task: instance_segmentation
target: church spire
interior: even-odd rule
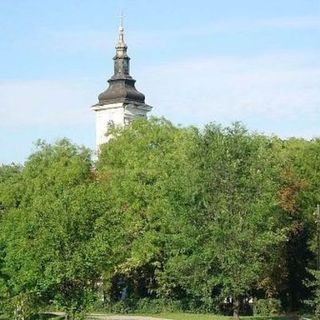
[[[119,33],[118,37],[118,41],[115,48],[116,48],[116,54],[114,58],[114,73],[113,78],[115,78],[126,77],[124,78],[130,77],[129,72],[129,61],[130,59],[127,54],[127,46],[124,40],[124,27],[123,23],[124,17],[121,13],[120,20]]]
[[[114,61],[114,73],[108,81],[108,86],[98,97],[98,103],[92,106],[92,110],[96,112],[96,139],[97,151],[99,151],[101,144],[108,142],[111,136],[108,132],[109,125],[122,126],[129,124],[132,119],[139,117],[147,117],[147,113],[153,108],[145,103],[145,96],[135,88],[135,80],[130,76],[129,67],[130,58],[127,54],[127,46],[124,39],[123,15],[121,15],[118,37],[115,48],[116,49],[116,53],[113,59]]]
[[[144,104],[145,98],[143,94],[138,91],[135,87],[135,81],[130,75],[130,59],[127,53],[127,46],[124,40],[123,13],[120,17],[120,24],[119,29],[118,40],[116,46],[116,54],[113,59],[114,61],[114,73],[112,77],[108,80],[109,86],[106,90],[99,95],[99,104],[102,105],[119,102],[141,103]]]

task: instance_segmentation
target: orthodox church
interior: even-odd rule
[[[135,81],[130,75],[130,59],[127,53],[127,46],[124,40],[124,34],[123,19],[121,18],[118,41],[116,47],[116,54],[114,58],[114,74],[108,81],[109,87],[98,96],[98,103],[92,106],[91,108],[96,114],[96,150],[98,151],[101,144],[108,142],[110,138],[108,134],[108,129],[111,126],[126,126],[134,117],[147,117],[147,113],[153,108],[145,103],[145,96],[135,88]]]

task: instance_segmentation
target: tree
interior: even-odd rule
[[[319,139],[308,140],[292,138],[281,142],[281,148],[280,153],[283,159],[282,182],[280,193],[280,205],[283,212],[281,224],[286,225],[288,239],[281,249],[281,255],[283,263],[282,273],[286,274],[284,283],[278,291],[284,306],[289,311],[295,311],[300,309],[304,302],[310,295],[310,288],[306,287],[305,283],[310,277],[308,268],[315,268],[315,255],[312,253],[315,242],[315,237],[316,231],[313,213],[319,198],[319,177],[320,170],[318,162],[319,146]]]
[[[112,196],[112,206],[122,222],[122,228],[123,242],[118,253],[118,262],[109,273],[113,278],[122,279],[129,290],[130,297],[167,297],[173,294],[169,288],[170,284],[164,282],[162,277],[166,262],[172,255],[173,243],[187,240],[180,240],[186,235],[178,233],[188,221],[187,217],[195,201],[197,170],[193,160],[198,137],[197,129],[191,128],[182,128],[176,127],[166,120],[154,118],[148,121],[141,119],[136,120],[127,128],[114,130],[112,134],[114,138],[107,144],[103,146],[97,165],[98,173],[98,179],[108,181],[108,191]]]
[[[22,166],[14,164],[10,165],[4,165],[0,166],[0,216],[6,212],[11,208],[18,207],[20,200],[20,195],[21,193],[19,189],[19,184],[21,177]]]
[[[0,231],[1,227],[2,220],[4,216],[9,210],[18,206],[20,201],[19,183],[21,176],[22,167],[18,165],[13,164],[11,165],[4,165],[0,166]],[[6,277],[1,270],[2,270],[3,261],[5,253],[2,245],[0,245],[0,310],[4,311],[5,307],[4,307],[2,299],[6,294],[5,289],[4,291],[5,285]]]
[[[89,150],[64,140],[52,145],[39,141],[37,150],[29,157],[24,166],[13,165],[0,167],[0,300],[19,319],[31,317],[43,305],[54,304],[66,311],[66,318],[81,318],[97,297],[113,302],[122,299],[133,304],[143,298],[162,299],[165,305],[170,301],[187,310],[224,311],[231,306],[235,317],[239,317],[243,302],[254,296],[270,298],[281,298],[287,308],[295,309],[304,297],[311,295],[302,283],[307,277],[307,267],[314,268],[315,229],[313,212],[319,196],[319,140],[308,141],[297,139],[282,140],[249,132],[239,124],[224,128],[212,123],[200,131],[192,127],[181,128],[164,119],[136,119],[128,127],[112,129],[112,139],[102,147],[97,164],[92,162]]]
[[[207,126],[203,134],[201,152],[203,172],[203,193],[204,203],[203,228],[201,240],[198,246],[202,249],[202,255],[207,263],[207,281],[215,288],[219,289],[222,300],[231,297],[233,304],[234,317],[239,318],[240,303],[242,298],[248,296],[261,278],[270,258],[268,253],[272,247],[285,239],[283,230],[277,225],[278,219],[278,200],[277,195],[279,188],[279,163],[273,148],[273,143],[272,139],[260,135],[250,134],[239,124],[235,124],[233,127],[223,128],[213,125]]]
[[[18,309],[24,309],[27,301],[56,304],[65,310],[68,318],[78,317],[86,308],[96,289],[101,273],[101,267],[105,264],[111,249],[108,240],[101,237],[99,232],[101,224],[109,207],[108,199],[95,182],[89,153],[87,149],[75,146],[65,139],[54,145],[39,143],[39,150],[30,156],[22,171],[21,194],[21,200],[19,206],[8,211],[1,224],[1,237],[0,242],[4,252],[1,269],[7,280],[2,285],[2,290],[6,292],[8,301],[16,301]],[[109,223],[109,230],[112,236],[112,223]]]

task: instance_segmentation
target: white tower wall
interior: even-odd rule
[[[101,144],[107,143],[110,138],[110,134],[108,134],[108,129],[110,126],[121,127],[130,123],[134,118],[138,117],[142,117],[146,118],[148,113],[153,107],[143,104],[144,105],[133,104],[115,103],[111,104],[102,106],[93,106],[92,110],[96,111],[96,150],[99,150]]]
[[[107,89],[98,96],[99,102],[92,107],[92,110],[96,112],[96,149],[98,153],[101,145],[101,144],[106,143],[110,140],[110,134],[108,134],[108,130],[111,126],[120,127],[129,124],[132,119],[136,117],[146,117],[148,112],[153,108],[145,103],[145,96],[135,88],[135,80],[129,75],[129,63],[130,59],[127,54],[127,46],[124,41],[124,29],[121,21],[121,23],[119,30],[119,38],[116,47],[116,54],[114,58],[114,74],[108,81],[109,85]]]
[[[98,108],[96,107],[91,108],[96,112],[96,150],[98,150],[101,144],[108,142],[110,138],[110,135],[107,135],[108,128],[111,126],[124,126],[124,107],[122,103],[116,103],[114,104],[106,105]]]

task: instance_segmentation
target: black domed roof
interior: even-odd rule
[[[115,79],[111,78],[108,82],[109,82],[109,87],[103,92],[98,96],[99,102],[101,105],[120,102],[123,103],[123,102],[140,103],[145,103],[145,96],[141,93],[135,88],[135,80],[131,78],[131,79],[127,78],[123,79]]]
[[[99,105],[103,105],[120,102],[123,103],[123,102],[143,104],[145,103],[145,96],[141,93],[135,88],[135,81],[130,75],[129,68],[130,70],[130,59],[127,54],[127,46],[124,41],[123,26],[121,25],[120,29],[119,38],[118,42],[116,46],[116,54],[114,58],[114,75],[108,80],[109,86],[107,89],[98,96]]]

